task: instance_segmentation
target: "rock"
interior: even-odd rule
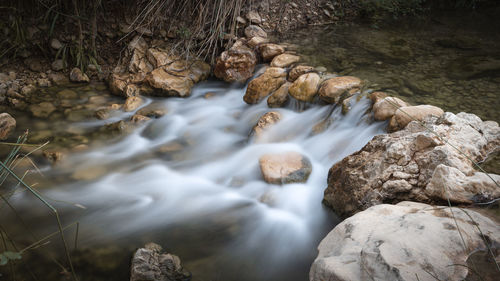
[[[153,243],[147,243],[144,248],[141,248],[136,251],[132,259],[131,268],[130,281],[151,281],[155,280],[162,281],[186,281],[191,279],[191,274],[182,267],[179,257],[166,253],[162,253],[162,247]]]
[[[245,94],[243,98],[244,101],[249,104],[254,104],[258,103],[274,91],[278,89],[282,84],[286,82],[286,72],[284,69],[275,67],[268,67],[265,72],[258,77],[254,79],[249,83]]]
[[[10,114],[6,113],[1,113],[0,116],[0,140],[4,140],[7,139],[14,130],[16,126],[16,121]]]
[[[152,88],[160,90],[155,92],[154,95],[164,96],[171,97],[187,97],[191,94],[191,89],[194,85],[194,82],[189,78],[184,76],[180,76],[174,75],[170,73],[164,68],[157,68],[147,75],[146,80]]]
[[[289,100],[289,98],[288,91],[291,84],[290,82],[286,82],[279,87],[275,92],[271,94],[267,100],[268,107],[272,108],[281,107],[285,106]]]
[[[295,55],[285,53],[277,56],[273,58],[272,63],[271,61],[270,66],[275,67],[280,67],[282,68],[287,67],[291,65],[300,61],[300,57]]]
[[[163,116],[167,113],[167,109],[165,107],[162,103],[152,103],[138,110],[136,114],[141,115],[152,118],[159,118]]]
[[[133,111],[140,107],[143,103],[143,99],[139,97],[136,96],[132,96],[127,98],[123,106],[123,110],[127,112]]]
[[[247,22],[243,17],[239,16],[236,18],[236,22],[241,25],[246,25]]]
[[[246,16],[246,17],[251,24],[260,24],[262,21],[262,19],[258,12],[254,11],[249,11]]]
[[[24,62],[31,71],[38,72],[43,72],[44,68],[44,65],[40,59],[36,58],[28,57],[30,58],[25,59]]]
[[[288,152],[273,154],[268,154],[264,155],[259,158],[259,165],[265,181],[271,184],[278,184],[301,183],[306,182],[312,170],[312,166],[309,159],[299,153],[291,151],[293,152]]]
[[[56,94],[62,99],[76,99],[78,98],[78,94],[74,91],[69,89],[65,89],[60,91]]]
[[[62,59],[58,59],[53,62],[52,61],[51,68],[52,70],[56,71],[60,71],[64,69],[64,61]]]
[[[127,47],[129,51],[130,52],[134,52],[132,51],[137,50],[143,53],[144,53],[147,51],[148,45],[146,41],[140,35],[136,35],[129,43]]]
[[[128,97],[127,96],[128,92],[126,91],[128,75],[124,74],[112,73],[109,78],[108,80],[110,92],[115,95]]]
[[[175,60],[180,59],[177,57],[172,55],[167,51],[162,50],[157,48],[149,48],[146,53],[148,61],[151,63],[154,68],[159,68],[157,67],[165,66],[171,63]]]
[[[23,86],[21,90],[21,94],[26,97],[31,95],[36,91],[36,87],[32,85],[25,85],[27,86]]]
[[[378,101],[387,97],[387,94],[385,92],[381,92],[377,91],[378,92],[372,92],[369,96],[370,99],[373,104],[377,103]]]
[[[72,69],[70,73],[70,81],[75,82],[82,82],[87,83],[90,81],[89,77],[78,68],[76,68],[76,67]]]
[[[37,81],[37,85],[40,87],[50,87],[51,85],[51,81],[50,83],[49,79],[45,78],[39,78]]]
[[[245,35],[247,38],[251,38],[256,36],[264,38],[267,38],[267,34],[263,29],[258,26],[254,25],[250,25],[246,27],[244,31]]]
[[[32,114],[34,117],[43,118],[47,118],[50,114],[56,110],[56,108],[52,103],[48,102],[43,102],[39,104],[33,104],[29,106],[29,110]]]
[[[415,121],[408,124],[405,129],[393,133],[376,136],[359,151],[345,158],[330,169],[328,177],[328,185],[324,195],[324,203],[332,208],[340,215],[345,217],[378,204],[404,201],[433,202],[445,202],[449,199],[451,203],[471,203],[492,200],[499,197],[498,191],[494,184],[486,183],[487,175],[475,171],[474,166],[470,160],[480,163],[500,145],[500,129],[497,122],[483,121],[473,114],[461,113],[455,115],[448,112],[439,118],[430,116],[422,120],[424,126]],[[439,134],[447,143],[440,140],[434,133]],[[492,176],[494,180],[499,176]]]
[[[256,36],[254,37],[253,37],[247,41],[248,46],[251,46],[249,47],[254,48],[261,44],[269,42],[270,41],[266,38],[261,37],[257,36]]]
[[[131,117],[130,121],[135,124],[140,124],[148,121],[152,119],[150,118],[142,115],[136,114]]]
[[[69,82],[68,78],[63,74],[61,73],[50,73],[49,75],[48,73],[48,78],[49,78],[51,82],[57,85],[62,85]]]
[[[246,46],[241,46],[239,47],[233,47],[229,50],[225,51],[217,58],[215,67],[214,74],[217,78],[222,79],[227,82],[237,82],[244,83],[248,78],[252,77],[257,61],[255,53]]]
[[[320,83],[320,76],[316,73],[307,73],[302,75],[296,80],[292,84],[289,89],[289,92],[291,96],[300,101],[312,102],[318,91],[319,81]]]
[[[54,165],[57,164],[64,159],[66,155],[63,152],[59,151],[50,150],[46,150],[44,151],[43,152],[43,156],[50,162]]]
[[[468,260],[475,251],[487,251],[483,236],[487,238],[488,247],[496,247],[500,242],[500,231],[498,224],[475,211],[409,202],[402,202],[396,205],[380,205],[372,207],[347,219],[335,227],[321,242],[318,248],[319,253],[310,270],[309,280],[313,281],[334,280],[338,281],[349,280],[465,280],[469,272]]]
[[[52,40],[51,38],[50,44],[51,48],[56,49],[54,50],[58,50],[62,48],[63,46],[62,44],[58,39],[54,38]]]
[[[289,73],[288,77],[288,81],[293,82],[300,76],[307,73],[315,71],[313,67],[310,66],[301,65],[294,67]]]
[[[322,83],[319,92],[319,97],[324,101],[328,103],[339,103],[341,100],[350,96],[356,91],[360,89],[361,85],[361,81],[359,78],[351,76],[345,76],[341,77],[337,77],[331,78],[327,80]],[[347,96],[342,96],[347,92]]]
[[[268,62],[270,61],[276,56],[284,53],[285,49],[285,48],[279,45],[271,43],[266,43],[268,44],[262,44],[258,46],[258,50],[264,62]]]
[[[407,105],[405,102],[398,98],[392,97],[385,97],[387,98],[379,99],[373,106],[374,119],[380,121],[388,120],[389,119],[394,115],[398,108],[402,107],[406,107]]]
[[[128,67],[128,71],[132,73],[147,73],[151,72],[154,68],[146,56],[145,52],[141,51],[139,48],[135,48],[133,51]]]
[[[394,115],[391,119],[389,125],[389,131],[395,131],[403,128],[409,123],[414,120],[422,121],[426,117],[432,115],[437,117],[441,116],[444,112],[441,108],[435,106],[429,105],[419,105],[417,106],[409,106],[401,107],[397,109]]]
[[[273,111],[266,113],[260,117],[256,125],[253,127],[252,132],[256,142],[261,142],[263,137],[264,132],[272,126],[281,120],[282,116],[279,112]]]

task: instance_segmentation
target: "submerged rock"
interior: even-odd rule
[[[29,106],[29,110],[32,114],[34,117],[43,118],[47,118],[50,114],[56,110],[56,108],[52,103],[48,102],[44,102],[37,104],[33,104]]]
[[[267,129],[281,120],[282,116],[279,112],[273,111],[266,113],[260,117],[257,123],[253,128],[252,130],[252,134],[254,135],[256,142],[260,142],[262,139],[264,133]]]
[[[321,242],[318,248],[319,253],[310,270],[309,280],[314,281],[334,280],[338,281],[359,280],[465,280],[469,272],[468,257],[476,251],[487,251],[486,242],[490,248],[500,244],[500,230],[497,223],[476,212],[457,208],[438,207],[412,202],[402,202],[396,205],[380,205],[372,207],[347,219],[335,227]]]
[[[451,203],[469,203],[492,200],[499,197],[498,176],[492,175],[497,183],[485,179],[488,175],[475,171],[472,161],[479,163],[500,146],[500,129],[497,122],[483,121],[475,115],[464,113],[454,114],[447,112],[440,118],[429,116],[423,120],[424,126],[415,121],[409,123],[405,129],[394,133],[375,136],[372,140],[359,151],[345,158],[330,169],[328,177],[328,186],[325,191],[324,202],[342,216],[348,216],[377,204],[398,202],[407,200],[422,202],[445,202],[449,199]]]
[[[16,126],[16,121],[10,114],[6,113],[1,113],[0,116],[0,140],[4,140],[8,138]]]
[[[147,243],[144,248],[141,248],[136,251],[133,257],[131,267],[131,274],[130,281],[186,281],[191,280],[191,273],[182,267],[180,258],[171,254],[162,252],[162,247],[153,243]]]
[[[239,46],[234,46],[228,50],[223,52],[217,59],[214,71],[214,75],[218,78],[222,79],[227,82],[237,82],[244,83],[248,78],[252,77],[257,61],[254,51],[243,45]]]
[[[142,98],[136,96],[132,96],[127,98],[123,106],[123,110],[127,112],[133,111],[140,107],[143,103],[144,102]]]
[[[324,101],[328,103],[339,103],[341,100],[350,96],[355,92],[360,89],[361,85],[361,81],[359,78],[351,76],[344,76],[342,77],[337,77],[331,78],[323,82],[319,90],[319,97]],[[349,93],[344,98],[344,93]]]
[[[258,103],[263,99],[279,88],[286,80],[286,72],[284,69],[275,67],[268,67],[265,72],[258,77],[254,79],[249,83],[245,94],[243,98],[244,101],[249,104],[254,104]]]
[[[265,181],[271,184],[280,184],[299,183],[306,182],[312,170],[312,166],[310,160],[306,157],[296,152],[283,152],[285,153],[269,154],[261,156],[259,160],[259,165]]]

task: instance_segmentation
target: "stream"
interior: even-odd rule
[[[163,117],[148,121],[126,134],[113,135],[99,129],[111,122],[128,119],[135,113],[120,111],[107,120],[93,119],[92,97],[102,95],[110,104],[116,101],[100,83],[70,88],[78,94],[70,103],[78,106],[44,119],[18,117],[18,133],[31,128],[34,144],[50,140],[50,147],[69,149],[78,144],[89,145],[83,152],[72,151],[68,157],[54,166],[44,162],[27,178],[60,213],[63,225],[80,222],[75,251],[75,227],[69,228],[65,233],[79,280],[127,280],[132,252],[150,241],[160,244],[167,251],[180,257],[185,268],[192,272],[194,280],[246,281],[257,280],[307,281],[310,266],[317,254],[317,244],[339,221],[335,214],[321,204],[328,171],[333,164],[361,148],[374,136],[385,132],[386,123],[373,121],[369,111],[370,101],[360,94],[346,115],[339,106],[329,115],[333,107],[292,102],[286,108],[269,109],[265,101],[251,107],[243,102],[245,87],[212,80],[197,84],[189,98],[147,99],[142,107],[154,105],[167,113]],[[383,90],[414,103],[432,103],[454,112],[467,111],[486,119],[499,121],[500,60],[498,32],[488,37],[469,26],[464,33],[458,31],[452,20],[433,31],[424,26],[415,34],[410,24],[384,30],[364,25],[338,27],[300,32],[285,41],[303,55],[311,65],[324,66],[330,71],[357,76],[370,82],[370,89]],[[0,205],[0,220],[23,246],[57,230],[57,223],[50,210],[31,194],[19,187],[10,199],[23,223],[4,205]],[[265,153],[296,151],[308,157],[312,164],[312,172],[306,184],[268,185],[262,178],[257,159]],[[65,265],[60,240],[53,238],[51,243],[26,253],[18,267],[22,276],[35,276],[40,280],[61,280],[60,268],[52,259],[56,256]],[[265,133],[262,142],[255,142],[251,132],[259,117],[270,110],[282,113],[282,120]],[[313,131],[314,126],[329,116],[331,125],[321,133]],[[52,100],[61,89],[43,90],[40,99]],[[498,173],[499,160],[495,157],[489,171]],[[0,273],[10,277],[8,267],[0,267]],[[65,99],[58,96],[56,105],[64,104]]]

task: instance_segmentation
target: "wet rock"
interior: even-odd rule
[[[449,198],[451,203],[469,203],[492,200],[499,197],[499,190],[492,188],[496,185],[486,182],[487,175],[477,172],[470,160],[480,163],[500,145],[500,129],[497,122],[483,121],[473,114],[461,113],[456,115],[447,112],[440,118],[430,116],[422,120],[424,126],[415,121],[408,124],[405,129],[394,133],[375,136],[372,140],[359,151],[345,158],[330,169],[328,177],[328,185],[324,195],[324,202],[342,216],[348,216],[377,204],[409,200],[421,202],[446,202]],[[448,142],[441,141],[436,135],[428,131],[430,129]],[[495,179],[499,176],[491,176]]]
[[[435,106],[429,105],[420,105],[416,106],[409,106],[401,107],[397,109],[394,115],[391,119],[389,125],[389,131],[395,131],[403,128],[409,123],[414,120],[422,121],[425,117],[430,116],[437,116],[437,117],[441,116],[445,112],[440,108]]]
[[[7,139],[14,130],[16,126],[16,121],[10,114],[6,113],[1,113],[0,116],[0,140],[4,140]]]
[[[163,116],[167,113],[167,109],[164,104],[160,103],[152,103],[142,108],[137,111],[137,114],[152,118],[159,118]]]
[[[100,109],[96,110],[95,114],[94,114],[97,119],[101,120],[105,120],[110,118],[110,109],[106,108],[102,108],[104,109]]]
[[[297,79],[293,82],[289,89],[289,92],[291,96],[300,101],[310,102],[313,101],[318,91],[319,81],[320,83],[320,78],[318,74],[314,73],[307,73],[302,75]]]
[[[278,88],[275,92],[271,94],[267,100],[268,107],[273,108],[282,107],[286,105],[289,100],[289,93],[288,95],[289,88],[291,84],[290,82],[286,82]]]
[[[64,159],[66,155],[65,153],[61,151],[51,150],[46,150],[44,151],[43,152],[43,156],[50,162],[54,165],[57,164]]]
[[[135,48],[133,51],[128,67],[128,71],[132,73],[146,73],[151,72],[154,68],[153,66],[147,58],[145,52],[139,49],[140,48]]]
[[[126,88],[128,83],[127,82],[128,75],[124,74],[112,73],[109,78],[109,88],[112,94],[120,96],[125,96],[127,95]]]
[[[377,91],[378,92],[372,92],[369,96],[370,99],[373,104],[377,103],[378,101],[387,97],[387,94],[385,92],[381,92]]]
[[[455,208],[430,206],[425,204],[410,202],[402,202],[396,205],[380,205],[372,207],[347,219],[335,227],[321,242],[318,248],[319,253],[310,270],[309,281],[336,280],[465,280],[468,273],[467,258],[475,251],[484,251],[486,246],[478,227],[487,239],[488,246],[498,245],[500,241],[500,232],[497,224],[491,220],[477,212]]]
[[[182,267],[179,257],[167,253],[163,253],[162,247],[153,243],[147,243],[144,248],[141,248],[136,251],[133,257],[131,267],[131,274],[130,281],[147,281],[151,280],[174,281],[184,281],[191,280],[191,275],[187,270]]]
[[[264,62],[268,62],[270,61],[276,56],[284,53],[285,49],[285,48],[279,45],[271,43],[265,43],[267,44],[262,44],[258,46],[258,50]]]
[[[150,118],[142,115],[136,114],[131,117],[130,121],[135,124],[140,124],[148,121],[152,119]]]
[[[263,29],[258,26],[254,25],[250,25],[246,27],[244,31],[246,37],[249,38],[256,37],[256,36],[264,38],[267,38],[267,34]]]
[[[184,76],[180,76],[174,75],[164,68],[157,68],[147,75],[146,80],[151,87],[161,91],[155,91],[154,95],[164,96],[171,97],[187,97],[191,94],[191,89],[194,85],[194,82],[188,77]]]
[[[261,37],[257,36],[253,37],[247,41],[248,46],[251,46],[249,47],[254,48],[261,44],[263,44],[268,42],[270,41],[266,38]]]
[[[273,58],[272,62],[269,64],[273,67],[280,67],[282,68],[287,67],[291,65],[300,61],[300,57],[296,55],[288,54],[285,53],[277,56]]]
[[[127,98],[123,106],[123,110],[127,112],[133,111],[140,107],[143,103],[143,99],[139,97],[136,96],[132,96]]]
[[[294,67],[289,73],[288,77],[288,81],[293,82],[299,77],[304,74],[315,71],[313,67],[310,66],[301,65]]]
[[[56,110],[56,108],[52,103],[48,102],[43,102],[39,104],[33,104],[29,106],[29,110],[34,117],[43,118],[47,118],[50,114]]]
[[[258,12],[254,11],[249,11],[246,15],[247,20],[252,24],[260,24],[262,21],[262,19]]]
[[[265,131],[275,124],[281,120],[282,116],[279,112],[273,111],[266,113],[260,117],[256,125],[253,127],[252,132],[256,142],[262,142],[262,139]]]
[[[227,82],[237,82],[244,83],[248,78],[252,77],[257,61],[255,53],[252,50],[245,46],[235,46],[228,50],[223,52],[217,59],[214,71],[214,74],[217,78],[222,79]]]
[[[43,72],[44,68],[44,66],[41,60],[37,58],[31,58],[31,57],[24,60],[25,65],[32,71],[37,72]]]
[[[407,105],[405,102],[398,98],[392,97],[385,97],[387,98],[379,99],[373,106],[374,119],[380,121],[388,120],[389,119],[394,115],[398,108],[402,107],[406,107]]]
[[[284,69],[275,67],[268,67],[265,72],[258,77],[254,79],[249,83],[245,94],[243,98],[244,101],[249,104],[254,104],[258,103],[263,99],[276,90],[283,84],[286,82],[286,72]]]
[[[78,68],[77,69],[76,67],[72,69],[70,73],[70,81],[75,82],[87,83],[90,81],[89,77]]]
[[[299,183],[306,182],[312,170],[312,166],[310,160],[306,157],[296,152],[283,152],[285,153],[269,154],[263,155],[259,160],[259,165],[265,181],[271,184],[280,184]]]
[[[319,92],[319,97],[324,101],[328,103],[338,103],[344,98],[351,96],[356,91],[360,89],[361,85],[361,81],[359,78],[351,76],[345,76],[341,77],[337,77],[331,78],[327,80],[322,83]]]

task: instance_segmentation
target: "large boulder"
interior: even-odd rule
[[[16,121],[10,114],[6,113],[1,113],[0,116],[0,140],[4,140],[8,138],[16,126]]]
[[[288,152],[272,154],[266,154],[260,157],[259,164],[264,179],[267,183],[274,184],[280,184],[299,183],[306,182],[312,170],[312,166],[309,159],[299,153],[291,151],[293,152]]]
[[[289,92],[291,96],[300,101],[310,102],[313,101],[318,91],[318,87],[320,82],[320,76],[316,73],[306,73],[297,78],[292,84],[289,89]]]
[[[271,43],[266,43],[268,44],[262,44],[258,46],[258,50],[264,62],[268,62],[272,60],[275,57],[284,53],[285,49],[285,48],[279,45]]]
[[[131,267],[130,281],[184,281],[191,280],[191,274],[182,267],[179,257],[166,253],[162,253],[162,247],[153,243],[147,243],[145,247],[137,250],[134,255],[132,260]]]
[[[483,121],[475,115],[465,113],[453,114],[448,112],[439,118],[430,116],[423,120],[423,125],[415,121],[409,123],[405,129],[394,133],[375,136],[372,140],[359,151],[345,158],[330,169],[328,177],[328,185],[324,195],[324,202],[342,216],[348,216],[377,204],[405,201],[433,202],[470,203],[488,201],[500,197],[500,190],[498,186],[498,176],[481,173],[475,170],[473,162],[480,163],[491,153],[499,149],[500,143],[500,129],[497,122]]]
[[[252,77],[257,61],[254,51],[250,49],[244,45],[234,46],[230,49],[224,52],[217,58],[214,73],[217,78],[222,79],[227,82],[237,82],[244,83],[248,78]]]
[[[284,69],[275,67],[270,67],[265,70],[265,72],[258,77],[254,79],[249,83],[245,94],[243,98],[246,103],[250,104],[254,104],[258,103],[263,99],[279,88],[283,84],[286,82],[286,72]]]
[[[273,67],[280,67],[282,68],[291,66],[291,65],[300,61],[300,57],[296,55],[285,53],[274,57],[270,64]]]
[[[406,107],[407,105],[405,102],[398,98],[392,97],[385,97],[387,98],[379,99],[373,106],[374,119],[380,121],[388,120],[389,119],[394,115],[398,108],[402,107]]]
[[[359,78],[351,76],[344,76],[338,77],[331,78],[323,82],[319,90],[319,97],[324,101],[328,103],[338,103],[342,100],[350,96],[355,92],[360,89],[362,81]],[[347,96],[344,94],[347,93]]]
[[[338,225],[323,239],[318,248],[319,253],[310,270],[309,281],[386,280],[469,280],[468,275],[475,274],[468,269],[476,270],[469,261],[479,252],[489,255],[487,248],[500,243],[500,228],[497,223],[474,211],[445,207],[438,207],[412,202],[402,202],[396,205],[380,205],[372,207],[349,218]],[[490,261],[486,265],[496,272],[496,265]],[[483,267],[478,273],[485,274]],[[498,256],[498,251],[493,251],[494,255]]]
[[[419,105],[417,106],[409,106],[401,107],[396,110],[389,123],[389,131],[395,131],[403,128],[409,123],[413,120],[417,120],[419,121],[423,120],[426,116],[437,116],[437,117],[441,116],[445,112],[440,108],[435,106],[429,105]]]

